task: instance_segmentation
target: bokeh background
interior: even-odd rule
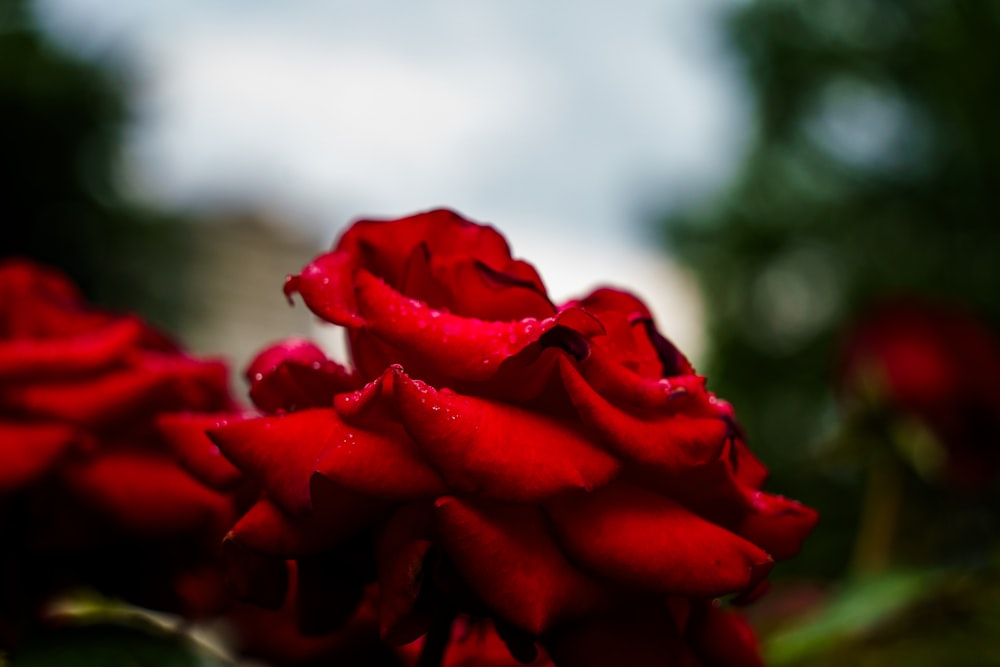
[[[104,0],[4,0],[0,8],[1,250],[60,266],[100,304],[139,311],[201,353],[230,356],[237,370],[264,343],[293,334],[320,336],[335,350],[339,341],[281,296],[280,285],[358,216],[392,217],[445,204],[504,231],[517,254],[535,263],[557,298],[582,293],[599,282],[631,287],[650,302],[663,330],[694,358],[713,390],[733,403],[755,450],[773,471],[769,487],[820,509],[822,521],[800,557],[779,567],[774,591],[750,610],[772,665],[1000,664],[1000,507],[995,474],[1000,457],[1000,98],[1000,4],[978,0],[754,0],[639,0],[585,8],[571,3],[231,2],[227,0],[133,3]]]

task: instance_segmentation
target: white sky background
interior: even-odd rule
[[[118,0],[39,0],[42,23],[65,44],[87,56],[123,63],[139,84],[134,93],[135,122],[128,151],[130,183],[143,197],[169,205],[200,209],[231,206],[264,208],[310,233],[325,247],[345,223],[358,216],[392,217],[443,205],[500,228],[516,252],[536,265],[557,298],[580,293],[597,281],[629,287],[651,302],[663,329],[687,351],[698,353],[702,317],[691,286],[650,243],[644,224],[676,201],[708,194],[722,185],[735,169],[749,129],[749,107],[720,38],[717,16],[737,0],[629,0],[616,3],[582,3],[565,0],[429,0],[303,1],[166,0],[135,3]]]

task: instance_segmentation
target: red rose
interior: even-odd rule
[[[284,557],[299,559],[299,590],[313,600],[314,629],[333,622],[370,581],[377,581],[382,635],[392,643],[406,643],[433,629],[426,642],[436,646],[455,612],[494,620],[513,656],[531,660],[538,642],[557,665],[660,664],[683,657],[690,664],[758,664],[754,641],[738,617],[715,607],[711,598],[735,592],[747,599],[760,592],[774,559],[793,555],[816,520],[815,511],[760,490],[766,471],[749,451],[730,407],[709,393],[682,354],[656,330],[648,309],[635,296],[607,288],[557,308],[531,265],[512,259],[503,236],[444,210],[395,221],[355,223],[333,248],[287,282],[286,293],[299,292],[315,314],[348,330],[356,373],[347,372],[301,341],[264,351],[251,368],[252,396],[270,416],[228,424],[211,435],[232,462],[263,486],[265,494],[233,528],[227,543],[249,596],[274,603],[282,583]]]
[[[840,374],[841,391],[851,400],[874,402],[876,408],[920,421],[935,436],[945,455],[942,473],[952,481],[967,486],[981,486],[994,477],[1000,463],[1000,341],[974,316],[955,307],[914,301],[897,300],[872,308],[852,331],[845,345]]]
[[[0,530],[4,544],[0,558],[0,615],[22,622],[46,596],[72,586],[91,585],[141,604],[192,614],[210,612],[225,599],[220,573],[210,557],[235,512],[231,499],[197,481],[178,463],[177,455],[157,432],[157,416],[173,411],[230,411],[226,368],[219,362],[195,360],[136,318],[106,314],[88,305],[65,278],[53,271],[22,261],[0,263]],[[233,480],[240,473],[218,454],[215,469]]]

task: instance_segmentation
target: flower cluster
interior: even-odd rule
[[[250,367],[251,397],[264,416],[232,420],[208,432],[228,459],[259,485],[263,493],[232,529],[226,542],[236,583],[246,598],[274,607],[286,597],[289,558],[296,561],[299,612],[303,626],[315,633],[334,628],[374,591],[382,637],[395,645],[425,636],[425,646],[439,646],[452,618],[490,620],[512,656],[522,661],[551,659],[557,665],[658,664],[759,665],[754,639],[739,616],[719,606],[715,598],[731,594],[747,602],[762,591],[774,560],[792,556],[817,520],[814,510],[761,490],[767,471],[750,452],[730,406],[710,393],[684,356],[658,332],[648,308],[631,293],[605,288],[563,305],[553,305],[535,268],[514,258],[499,233],[443,209],[395,221],[361,221],[352,226],[333,248],[286,282],[286,294],[298,293],[316,316],[347,329],[354,369],[343,368],[306,340],[285,341],[263,351]]]
[[[371,606],[358,611],[340,632],[317,638],[304,638],[295,626],[295,600],[291,596],[277,613],[238,603],[225,582],[223,536],[255,489],[206,437],[204,429],[239,413],[227,390],[227,368],[220,362],[195,359],[137,318],[102,312],[89,305],[63,275],[23,260],[0,263],[0,531],[4,545],[0,558],[0,650],[17,649],[20,636],[40,619],[47,601],[85,586],[136,604],[194,619],[223,619],[230,630],[233,651],[265,659],[275,666],[350,661],[360,664],[397,665],[399,660],[379,644]]]
[[[177,461],[183,459],[159,433],[157,416],[184,411],[199,413],[232,410],[225,367],[221,362],[196,360],[135,317],[114,315],[91,308],[64,276],[21,260],[0,264],[0,443],[0,531],[5,543],[0,568],[0,617],[10,624],[21,622],[49,595],[74,586],[90,585],[145,605],[197,616],[217,610],[225,597],[221,576],[209,564],[219,535],[236,511],[228,497],[198,482]]]

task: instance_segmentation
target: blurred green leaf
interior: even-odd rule
[[[210,655],[202,648],[182,634],[166,631],[154,625],[98,623],[68,626],[39,633],[28,639],[12,658],[12,665],[23,667],[225,667],[228,663]]]
[[[770,633],[763,642],[770,667],[821,667],[847,665],[866,667],[884,667],[888,665],[905,665],[909,667],[937,667],[941,665],[1000,666],[1000,644],[995,640],[1000,634],[1000,568],[996,562],[975,567],[954,567],[948,570],[898,571],[851,580],[842,586],[840,592],[814,613]]]
[[[847,583],[836,597],[815,617],[804,623],[774,634],[768,640],[766,648],[769,664],[776,665],[794,664],[811,656],[827,652],[834,646],[851,638],[858,637],[887,621],[932,592],[941,575],[936,572],[894,572],[862,578]]]

